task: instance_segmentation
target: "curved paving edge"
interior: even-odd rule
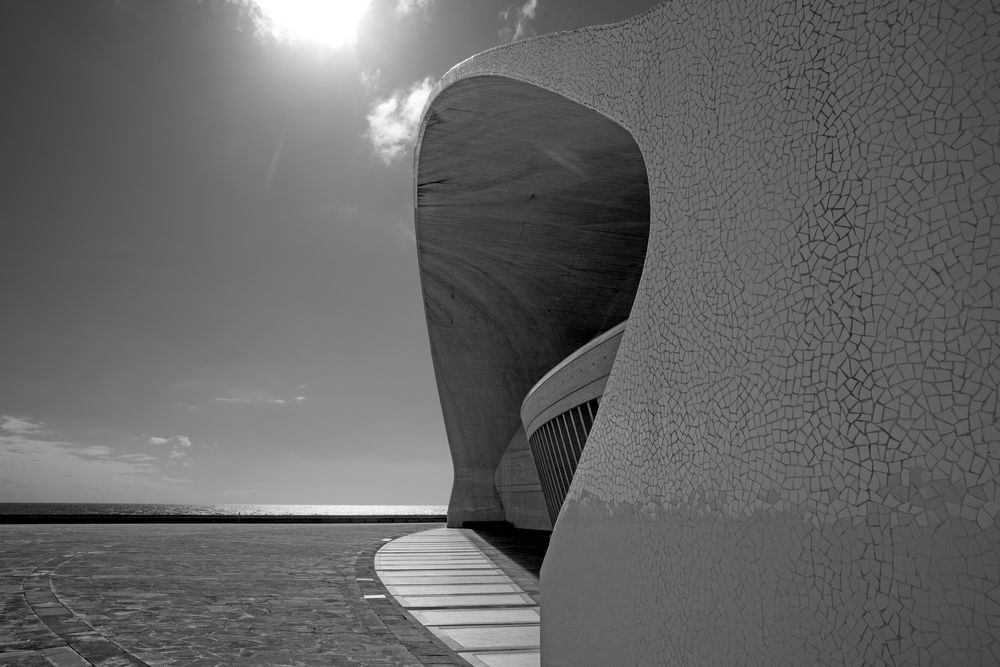
[[[147,663],[128,652],[84,621],[62,601],[53,588],[51,576],[63,565],[90,552],[81,552],[70,555],[65,555],[50,559],[37,567],[22,580],[22,593],[30,609],[48,629],[64,642],[64,646],[50,647],[41,651],[47,660],[57,667],[71,667],[95,665],[149,667]]]
[[[537,667],[540,663],[540,619],[537,603],[460,529],[438,528],[406,535],[388,542],[375,554],[374,569],[381,586],[402,610],[436,636],[467,663],[484,667]]]
[[[469,664],[441,641],[401,607],[376,575],[375,558],[378,551],[393,540],[387,539],[376,543],[360,553],[355,563],[355,576],[362,594],[385,626],[410,652],[422,665],[464,665]]]

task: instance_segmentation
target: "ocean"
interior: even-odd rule
[[[350,522],[373,521],[381,522],[400,521],[443,521],[448,509],[443,505],[307,505],[285,504],[186,504],[118,503],[0,503],[0,522],[49,521],[301,521],[346,521]]]

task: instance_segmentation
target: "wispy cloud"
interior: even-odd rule
[[[184,447],[192,447],[192,440],[187,435],[177,435],[164,437],[160,436],[151,436],[148,440],[149,444],[157,446],[166,445],[164,444],[178,445]]]
[[[169,452],[169,458],[171,463],[178,464],[184,467],[190,467],[193,463],[189,454],[185,451],[174,449]]]
[[[163,489],[157,479],[159,472],[153,457],[129,452],[118,452],[109,446],[79,443],[56,438],[43,422],[24,417],[4,415],[0,417],[0,486],[5,500],[69,502],[99,501],[131,494],[135,497],[150,497]]]
[[[504,24],[499,31],[499,37],[505,41],[512,42],[528,37],[534,36],[534,32],[529,23],[534,20],[539,0],[526,0],[522,6],[510,5],[499,13],[499,17]]]
[[[235,397],[216,397],[214,400],[218,402],[227,403],[248,404],[257,403],[283,405],[286,405],[288,401],[284,399],[272,398]]]
[[[374,94],[379,88],[382,75],[381,70],[377,68],[373,70],[365,70],[360,72],[359,76],[359,80],[365,92],[369,94]]]
[[[265,192],[270,189],[285,146],[285,131],[283,129],[277,139],[275,145],[265,176],[264,189]]]
[[[391,164],[405,154],[413,144],[421,113],[432,89],[432,79],[429,77],[413,83],[410,87],[393,91],[388,96],[377,98],[367,116],[368,126],[368,136],[376,153],[386,165]]]
[[[96,458],[105,458],[113,455],[115,453],[109,447],[100,445],[88,445],[86,446],[81,446],[76,449],[76,453],[81,456]]]
[[[44,423],[40,422],[34,422],[26,418],[3,415],[0,418],[0,431],[5,431],[12,434],[22,435],[33,434],[40,434],[45,433],[44,428]]]
[[[427,15],[431,7],[435,4],[436,0],[397,0],[395,7],[394,12],[397,17],[408,17],[416,15]]]
[[[156,461],[156,458],[145,454],[137,453],[127,453],[125,454],[120,454],[118,458],[128,461],[143,462],[149,462],[151,463]]]
[[[156,436],[151,436],[148,440],[150,444],[158,446],[169,445],[168,458],[168,462],[172,464],[178,464],[184,467],[188,467],[194,464],[188,451],[193,444],[189,436],[183,435],[177,435],[168,437]]]
[[[177,478],[166,476],[162,476],[161,479],[166,482],[171,483],[180,483],[184,484],[191,483],[193,480],[186,478]]]
[[[307,399],[305,396],[297,395],[286,398],[274,396],[265,392],[247,392],[229,396],[217,396],[213,400],[220,403],[229,404],[244,404],[287,405],[292,402],[300,402]]]

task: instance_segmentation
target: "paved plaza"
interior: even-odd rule
[[[0,664],[14,666],[143,665],[455,665],[466,663],[431,633],[402,613],[391,599],[370,598],[381,584],[364,581],[372,571],[375,551],[391,539],[435,527],[441,524],[170,524],[0,525]]]

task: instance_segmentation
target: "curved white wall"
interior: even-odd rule
[[[521,420],[526,434],[529,439],[536,429],[553,418],[580,404],[602,396],[627,323],[625,321],[598,335],[575,351],[545,374],[528,392],[521,405]]]
[[[521,407],[521,418],[550,520],[555,523],[568,491],[599,408],[599,402],[609,377],[627,322],[622,322],[592,339],[568,356],[543,376],[526,395]]]
[[[614,119],[633,134],[646,162],[650,189],[650,248],[627,330],[599,414],[551,543],[542,574],[542,651],[547,664],[982,664],[1000,661],[1000,518],[998,394],[1000,383],[1000,80],[1000,14],[992,2],[924,3],[676,0],[622,24],[548,36],[485,52],[450,71],[437,90],[478,75],[506,76],[547,88]]]

